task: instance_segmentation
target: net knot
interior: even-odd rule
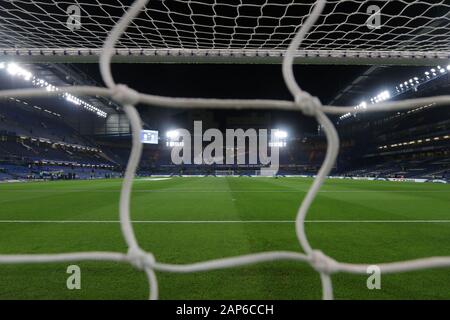
[[[320,101],[317,97],[312,96],[308,93],[303,91],[302,92],[298,94],[295,98],[295,102],[297,106],[301,109],[304,114],[310,116],[315,116],[317,112],[322,106],[321,102]]]
[[[140,270],[151,269],[154,265],[156,260],[155,259],[153,254],[146,252],[143,250],[139,248],[130,248],[128,251],[127,256],[130,263],[136,268]]]
[[[125,85],[121,84],[116,84],[112,89],[112,98],[119,103],[123,105],[136,105],[139,101],[140,96],[138,92],[132,89]]]
[[[310,255],[310,263],[313,268],[317,271],[321,273],[324,273],[329,274],[334,273],[338,271],[338,263],[333,259],[323,253],[322,251],[318,250],[314,250]]]

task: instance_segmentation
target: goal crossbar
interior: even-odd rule
[[[257,50],[221,49],[185,49],[181,48],[163,49],[129,49],[115,49],[112,58],[112,63],[208,63],[257,64],[278,64],[282,62],[286,50]],[[410,65],[433,66],[448,63],[450,59],[450,52],[434,51],[368,51],[346,50],[296,50],[294,54],[294,64],[370,65]],[[102,50],[98,48],[8,48],[0,49],[0,59],[7,61],[38,63],[98,63]]]

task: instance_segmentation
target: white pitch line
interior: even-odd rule
[[[226,224],[228,223],[233,224],[270,223],[295,223],[295,220],[137,220],[132,223],[148,224]],[[64,224],[86,224],[90,223],[95,224],[107,224],[120,223],[120,220],[0,220],[0,223],[6,224],[9,223],[13,224],[28,223]],[[305,223],[450,223],[450,220],[305,220]]]
[[[308,190],[206,190],[180,189],[164,190],[138,189],[133,191],[133,193],[306,193]],[[120,190],[83,189],[43,189],[39,190],[27,189],[11,189],[7,190],[0,190],[3,192],[13,192],[36,193],[59,193],[78,192],[101,193],[120,193]],[[318,193],[394,193],[450,193],[450,189],[448,190],[322,190]]]

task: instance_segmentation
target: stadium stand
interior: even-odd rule
[[[119,177],[127,163],[130,152],[130,134],[128,124],[115,123],[114,117],[121,117],[120,109],[109,109],[113,116],[107,117],[105,126],[94,124],[92,130],[85,130],[84,124],[97,117],[90,112],[70,114],[64,112],[72,110],[61,102],[61,106],[52,106],[46,102],[11,98],[2,102],[0,110],[0,180],[29,179],[82,179]],[[450,177],[450,123],[448,111],[426,105],[409,111],[374,114],[356,114],[335,119],[341,140],[341,151],[332,175],[344,177],[366,177],[382,179],[393,178],[439,180],[448,181]],[[227,174],[252,176],[260,173],[261,165],[174,165],[171,160],[171,148],[167,146],[164,133],[166,123],[155,127],[161,134],[157,145],[144,145],[138,176],[165,175],[206,175]],[[290,132],[285,146],[280,149],[280,176],[295,175],[311,176],[316,174],[325,155],[326,141],[319,129],[306,125],[306,129],[298,129]],[[396,95],[392,100],[445,94],[448,87],[448,75],[445,71],[440,78],[420,86],[421,90],[412,90]],[[241,128],[243,123],[250,123],[253,127],[266,128],[270,122],[267,117],[244,113],[240,118],[233,115],[221,115],[224,128]],[[335,99],[335,103],[348,104],[358,98],[351,94],[339,94],[343,102]],[[182,114],[186,120],[178,126],[188,128],[196,118],[188,114]],[[200,118],[214,119],[213,113],[203,112]],[[69,121],[71,117],[80,117],[75,125]]]
[[[57,113],[46,112],[51,116],[42,115],[38,112],[33,112],[17,105],[19,103],[29,105],[18,100],[12,103],[3,103],[0,112],[0,180],[31,179],[79,179],[106,178],[120,176],[114,170],[118,165],[74,129],[61,120]]]

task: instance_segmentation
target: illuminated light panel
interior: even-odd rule
[[[280,139],[284,139],[288,137],[288,133],[285,131],[276,129],[274,133],[274,135],[275,137]]]
[[[172,139],[177,139],[179,136],[179,132],[176,130],[169,130],[168,132],[167,130],[166,136],[167,138]]]
[[[450,135],[446,135],[440,137],[440,136],[429,138],[424,139],[414,140],[407,142],[403,142],[392,144],[389,147],[393,148],[395,147],[412,145],[416,144],[420,144],[424,142],[439,141],[442,139],[450,139]],[[384,149],[388,148],[388,146],[386,145],[384,146],[379,146],[378,149]]]
[[[59,88],[53,85],[42,79],[33,76],[32,73],[16,64],[12,62],[7,64],[4,62],[0,62],[0,69],[4,69],[12,76],[21,76],[24,80],[29,81],[35,86],[45,88],[45,90],[50,92],[59,91]],[[77,105],[81,106],[85,109],[97,114],[97,115],[101,117],[106,118],[108,114],[100,109],[70,94],[65,93],[63,96],[66,100]]]

